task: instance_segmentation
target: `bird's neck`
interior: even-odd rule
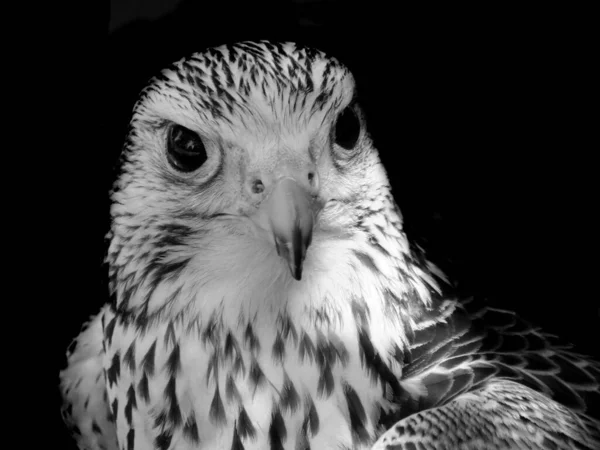
[[[368,329],[370,339],[380,352],[390,352],[394,346],[405,347],[414,326],[410,319],[418,316],[420,310],[429,306],[432,292],[437,286],[426,269],[415,262],[403,233],[396,228],[383,232],[375,226],[369,234],[356,234],[350,237],[316,234],[307,256],[301,281],[292,278],[285,263],[271,247],[223,241],[220,247],[150,262],[139,268],[113,263],[111,269],[116,308],[143,327],[151,323],[173,321],[201,326],[216,320],[231,328],[250,325],[256,329],[278,331],[274,324],[281,324],[292,318],[296,326],[308,330],[357,336],[357,328]],[[226,251],[228,245],[236,248]]]

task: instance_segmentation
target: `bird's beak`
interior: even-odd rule
[[[263,228],[268,228],[272,233],[277,251],[279,256],[286,260],[292,275],[297,280],[301,280],[303,263],[312,238],[314,218],[313,214],[313,203],[310,193],[294,179],[290,177],[284,177],[275,182],[271,191],[261,206],[261,220]]]

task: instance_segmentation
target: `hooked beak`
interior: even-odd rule
[[[286,261],[293,277],[297,280],[301,280],[303,263],[306,256],[306,252],[311,242],[314,222],[312,202],[311,196],[304,187],[300,186],[295,179],[288,177],[283,177],[276,182],[272,190],[261,206],[261,216],[262,228],[271,229],[278,255]]]

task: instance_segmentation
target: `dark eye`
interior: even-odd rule
[[[340,146],[347,150],[352,149],[356,144],[358,140],[360,132],[360,122],[353,107],[347,107],[339,114],[335,127],[335,142]]]
[[[167,158],[170,164],[177,170],[181,172],[191,172],[199,168],[207,159],[206,149],[199,135],[189,129],[179,125],[173,125],[168,132],[167,153]]]

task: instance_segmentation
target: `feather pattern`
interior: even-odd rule
[[[76,441],[79,449],[102,450],[119,450],[115,427],[108,401],[106,387],[106,376],[103,370],[103,351],[102,344],[103,328],[113,318],[109,308],[105,307],[102,311],[83,325],[80,334],[74,339],[67,352],[67,368],[60,373],[60,389],[63,399],[63,406],[61,412],[64,420]]]
[[[562,448],[594,449],[600,445],[600,364],[574,351],[555,336],[545,333],[528,323],[513,312],[487,307],[484,302],[469,299],[456,304],[456,308],[451,315],[435,323],[429,323],[417,330],[409,351],[401,383],[406,389],[398,412],[385,416],[384,427],[388,430],[373,449],[408,449],[420,443],[425,446],[434,435],[437,448],[465,446],[472,448]],[[477,414],[478,420],[470,419]]]
[[[502,379],[511,380],[545,394],[579,414],[590,414],[597,417],[599,412],[596,408],[600,401],[600,364],[574,352],[571,347],[560,342],[558,338],[542,331],[528,323],[513,312],[487,307],[483,301],[476,302],[470,299],[461,302],[451,316],[444,320],[416,331],[415,338],[410,347],[410,362],[404,368],[403,379],[421,383],[427,388],[428,394],[418,400],[417,410],[426,409],[446,403],[462,393],[478,388],[491,380]]]
[[[408,240],[382,164],[368,134],[351,72],[338,61],[310,48],[261,41],[213,48],[178,61],[155,77],[142,92],[135,107],[120,161],[120,172],[113,189],[107,259],[111,300],[79,335],[61,379],[65,418],[81,449],[238,450],[368,449],[373,448],[593,448],[598,442],[598,411],[594,405],[600,378],[599,364],[588,360],[525,322],[513,313],[445,298],[439,282],[445,278]],[[195,136],[184,149],[185,159],[195,147],[203,163],[184,173],[172,162],[182,150],[172,142],[172,130],[186,128],[185,136]],[[278,241],[281,227],[292,227],[290,248],[306,252],[285,261],[288,243]],[[277,183],[284,178],[286,186],[298,186],[269,210]],[[354,128],[340,141],[342,123]]]

